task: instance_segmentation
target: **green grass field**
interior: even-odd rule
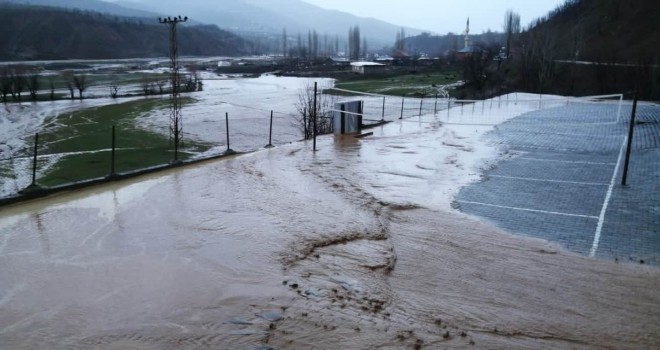
[[[367,77],[361,78],[352,78],[336,82],[335,87],[337,88],[355,91],[388,95],[401,96],[412,96],[416,97],[431,96],[435,94],[435,89],[432,85],[445,85],[453,83],[459,80],[459,73],[456,71],[441,72],[410,74],[392,77],[385,77],[371,78]],[[341,95],[347,93],[331,89],[325,91],[329,93]]]
[[[39,165],[56,161],[36,183],[43,186],[52,186],[110,175],[111,164],[112,126],[116,125],[116,159],[115,166],[116,172],[122,172],[141,169],[157,165],[167,164],[173,160],[174,153],[168,136],[138,127],[138,119],[158,110],[167,110],[169,106],[169,99],[144,99],[110,105],[78,111],[65,115],[58,116],[56,120],[48,120],[55,125],[39,135],[39,155],[52,155],[39,160]],[[185,147],[179,154],[179,159],[186,159],[192,154],[210,149],[210,145],[185,138]],[[191,98],[181,99],[184,105],[196,102]],[[27,142],[34,142],[33,138]]]

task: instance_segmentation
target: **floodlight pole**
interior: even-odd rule
[[[178,155],[179,146],[182,142],[182,118],[180,109],[179,92],[178,52],[177,33],[177,24],[187,22],[188,17],[175,16],[174,18],[159,18],[159,23],[167,25],[169,30],[170,54],[171,81],[172,89],[170,103],[171,101],[170,126],[170,136],[174,143],[174,163],[179,162]]]

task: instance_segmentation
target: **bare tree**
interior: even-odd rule
[[[88,87],[86,79],[86,75],[82,74],[80,75],[74,75],[73,80],[73,82],[76,88],[79,92],[79,97],[82,101],[83,97],[83,93]]]
[[[314,111],[316,111],[316,127],[317,135],[333,133],[332,113],[331,111],[335,101],[334,96],[329,95],[318,92],[316,100],[316,109],[314,109],[314,86],[307,84],[299,90],[298,99],[296,106],[298,113],[294,123],[305,139],[311,139],[314,134]]]
[[[288,50],[288,38],[286,28],[283,28],[282,35],[282,55],[284,58],[287,54]]]
[[[7,101],[7,96],[12,93],[12,82],[11,77],[10,70],[8,67],[4,67],[0,73],[0,92],[2,96],[2,101],[6,103],[8,100]]]
[[[28,90],[33,101],[37,101],[37,93],[40,88],[40,84],[38,72],[36,70],[32,70],[27,77],[26,81]]]
[[[158,88],[159,94],[161,94],[161,96],[164,92],[164,86],[166,85],[167,81],[162,80],[158,80],[157,82],[156,80],[156,85]]]
[[[67,88],[69,90],[70,96],[72,100],[75,98],[74,93],[74,73],[71,71],[67,71],[63,72],[62,77]]]
[[[21,93],[25,90],[27,84],[27,80],[25,74],[25,68],[21,66],[17,66],[13,68],[11,74],[12,90],[11,92],[14,99],[20,102],[22,99]]]
[[[358,60],[360,56],[360,43],[361,45],[360,36],[360,32],[359,25],[355,27],[351,27],[349,30],[348,44],[349,48],[349,58],[352,60]]]
[[[554,72],[556,50],[555,46],[556,42],[554,38],[550,32],[544,28],[538,28],[541,30],[534,30],[532,38],[532,47],[534,60],[536,61],[537,75],[538,79],[537,84],[538,92],[543,93],[551,78]]]
[[[405,31],[402,27],[401,30],[397,31],[395,44],[394,49],[394,51],[398,51],[401,52],[405,51],[405,39],[406,39],[405,35]]]
[[[515,38],[521,31],[520,18],[519,14],[516,13],[511,10],[507,10],[505,14],[504,28],[504,32],[506,36],[506,44],[505,48],[506,58],[510,57],[511,47]]]
[[[117,84],[114,84],[110,85],[110,94],[111,98],[115,99],[118,97],[118,93],[120,88],[119,87]]]
[[[140,85],[143,92],[144,96],[147,96],[155,93],[155,89],[154,84],[151,79],[145,75],[143,75],[140,80]]]
[[[49,75],[48,78],[49,87],[50,91],[50,95],[49,96],[51,100],[54,100],[55,98],[55,88],[54,77],[51,75]]]

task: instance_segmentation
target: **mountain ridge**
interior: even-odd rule
[[[169,49],[168,30],[157,22],[151,23],[139,18],[121,17],[97,13],[49,7],[26,6],[0,3],[0,30],[3,34],[0,38],[0,61],[79,59],[111,59],[160,57],[167,56]],[[252,43],[234,34],[210,25],[202,26],[185,26],[178,29],[180,56],[230,56],[251,54],[254,48]]]

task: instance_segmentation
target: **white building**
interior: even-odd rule
[[[361,74],[367,74],[382,73],[385,69],[386,65],[378,63],[372,62],[351,62],[352,71]]]

